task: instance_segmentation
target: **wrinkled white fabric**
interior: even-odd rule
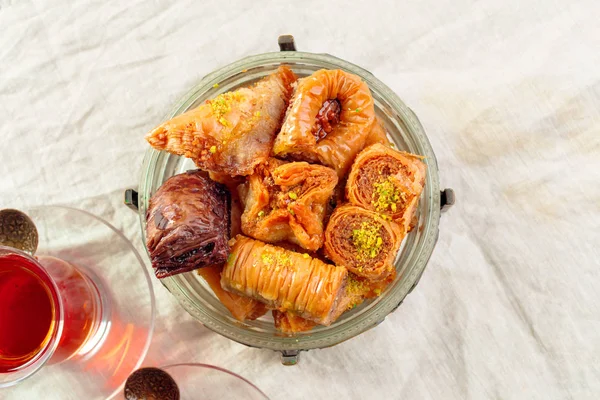
[[[145,149],[144,134],[160,122],[172,105],[206,73],[247,55],[277,50],[277,35],[294,33],[299,50],[330,53],[366,68],[393,89],[418,114],[439,160],[441,187],[453,187],[458,203],[442,217],[439,243],[417,288],[384,323],[358,337],[334,347],[305,353],[296,367],[283,367],[276,352],[249,348],[214,334],[191,318],[155,279],[154,284],[158,309],[154,337],[145,365],[161,365],[180,362],[204,362],[218,365],[247,377],[274,399],[596,399],[600,394],[600,4],[596,1],[493,0],[328,2],[160,1],[99,1],[93,2],[0,0],[0,207],[46,204],[65,204],[89,210],[120,228],[145,258],[137,215],[122,205],[123,190],[137,187]],[[53,398],[50,389],[39,398]],[[0,392],[0,398],[11,398],[10,392]]]

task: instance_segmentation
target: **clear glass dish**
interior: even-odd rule
[[[397,148],[424,156],[428,167],[426,184],[419,206],[417,227],[408,235],[395,261],[395,265],[398,272],[396,280],[378,297],[344,314],[330,327],[319,326],[308,332],[299,333],[293,336],[284,336],[273,327],[272,318],[266,316],[254,321],[240,322],[234,319],[214,295],[203,279],[193,272],[166,278],[161,281],[188,312],[208,328],[235,341],[254,347],[266,348],[282,352],[282,361],[286,364],[295,364],[299,351],[332,346],[351,338],[381,323],[389,313],[395,310],[417,283],[432,253],[437,239],[440,214],[440,193],[437,162],[433,150],[417,117],[389,88],[366,70],[330,55],[291,51],[284,51],[247,57],[209,74],[178,103],[165,119],[169,119],[198,105],[205,100],[240,86],[246,86],[272,72],[281,64],[287,64],[298,76],[306,76],[320,69],[342,69],[360,76],[369,86],[374,97],[377,114],[383,122]],[[190,160],[149,148],[144,159],[138,199],[139,214],[142,231],[145,240],[146,211],[149,199],[167,178],[196,167]]]

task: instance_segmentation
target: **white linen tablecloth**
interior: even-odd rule
[[[158,309],[155,333],[145,365],[191,362],[213,363],[247,377],[274,399],[582,399],[600,398],[600,3],[596,1],[465,0],[364,2],[126,1],[95,2],[0,0],[0,208],[45,204],[65,204],[89,210],[120,228],[145,258],[137,215],[121,204],[124,189],[137,187],[143,155],[148,146],[142,136],[163,119],[170,107],[206,73],[248,55],[277,50],[277,35],[294,34],[299,50],[330,53],[364,67],[390,86],[420,117],[438,158],[442,187],[454,187],[458,203],[442,217],[439,243],[417,288],[382,325],[336,347],[304,353],[297,367],[283,367],[276,352],[249,348],[214,334],[191,318],[159,282],[153,280]]]

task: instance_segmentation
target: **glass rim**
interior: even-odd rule
[[[179,363],[175,364],[171,364],[158,367],[167,372],[171,369],[182,367],[186,368],[188,367],[209,369],[221,372],[229,375],[244,382],[250,386],[254,389],[266,399],[269,399],[267,395],[259,388],[256,385],[246,378],[236,373],[221,367],[215,365],[203,363]]]
[[[50,359],[56,350],[61,339],[64,323],[64,314],[63,301],[58,288],[53,278],[48,274],[43,266],[31,255],[21,250],[7,246],[0,245],[0,258],[13,254],[24,258],[38,269],[37,273],[43,274],[47,281],[44,285],[50,284],[51,286],[49,295],[54,307],[53,326],[51,327],[50,338],[31,359],[16,370],[4,373],[0,373],[0,389],[9,387],[17,384],[30,377],[42,368]],[[10,378],[5,380],[4,377]]]
[[[128,239],[122,231],[118,229],[110,222],[88,211],[70,206],[58,204],[48,205],[34,206],[26,210],[34,215],[39,212],[43,213],[53,209],[62,211],[68,213],[79,213],[106,228],[124,243],[137,261],[136,266],[136,271],[139,267],[138,273],[143,274],[143,280],[147,285],[150,304],[150,316],[148,320],[147,336],[140,351],[141,356],[136,361],[132,367],[132,371],[138,369],[144,361],[150,348],[154,334],[157,314],[156,305],[156,297],[151,277],[148,271],[143,257],[138,251],[132,241]],[[125,383],[124,379],[120,386],[107,396],[107,399],[111,399],[121,392]]]
[[[425,132],[417,117],[400,99],[393,91],[368,71],[351,63],[330,55],[291,51],[267,53],[247,57],[218,69],[206,76],[179,101],[167,116],[167,119],[184,112],[200,98],[223,81],[236,74],[252,68],[279,65],[289,62],[334,69],[340,68],[360,76],[369,86],[372,92],[376,92],[390,104],[398,120],[405,124],[410,135],[414,139],[420,155],[425,155],[428,169],[423,197],[428,197],[425,223],[422,242],[416,244],[411,260],[415,266],[408,275],[401,278],[409,284],[395,285],[390,292],[378,298],[347,322],[347,327],[338,326],[333,328],[336,332],[318,332],[313,335],[265,338],[263,333],[246,329],[241,333],[240,327],[219,320],[214,311],[202,305],[195,307],[184,285],[179,283],[177,277],[162,279],[161,283],[175,296],[185,309],[208,328],[235,341],[251,346],[267,348],[280,351],[299,351],[332,346],[354,337],[375,326],[384,320],[386,316],[397,308],[418,281],[433,251],[439,232],[440,204],[439,178],[436,158]],[[140,183],[140,204],[139,215],[142,235],[145,243],[145,215],[147,203],[152,193],[154,173],[163,173],[156,170],[163,153],[151,148],[146,151],[142,168],[142,177]]]

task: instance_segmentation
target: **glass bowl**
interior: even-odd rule
[[[272,318],[266,316],[254,321],[239,322],[235,320],[215,296],[203,279],[194,272],[186,273],[163,279],[162,283],[189,313],[208,328],[235,341],[254,347],[266,348],[281,352],[283,364],[296,364],[299,351],[333,346],[353,337],[381,323],[389,313],[395,310],[417,283],[432,253],[437,239],[440,214],[440,193],[437,162],[433,150],[417,117],[388,87],[367,71],[353,64],[330,55],[291,51],[282,51],[247,57],[217,70],[203,78],[174,108],[164,119],[169,119],[199,105],[204,101],[221,93],[245,86],[273,72],[280,64],[286,64],[299,76],[306,76],[320,69],[341,69],[360,76],[370,87],[375,103],[376,112],[397,148],[424,156],[428,167],[425,187],[419,205],[417,226],[407,236],[395,261],[397,277],[380,296],[344,314],[329,327],[319,326],[308,332],[303,332],[290,336],[283,335],[274,328]],[[189,169],[195,169],[193,161],[164,152],[148,149],[144,159],[138,198],[139,217],[145,242],[146,212],[149,200],[166,179]]]

